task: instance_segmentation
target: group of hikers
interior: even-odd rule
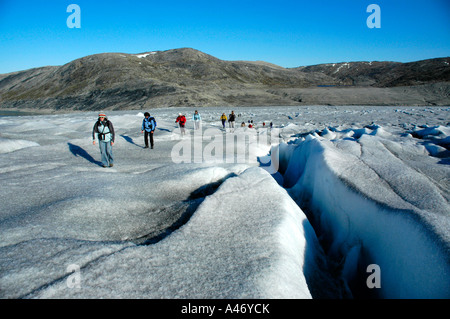
[[[115,134],[114,127],[111,121],[107,118],[105,113],[102,112],[98,114],[98,119],[94,125],[92,133],[93,140],[93,144],[96,145],[96,136],[97,136],[101,157],[102,167],[113,167],[114,163],[114,158],[112,150],[115,140]],[[145,148],[149,148],[149,140],[151,149],[154,149],[154,134],[157,124],[155,119],[149,112],[145,112],[143,121],[141,127],[141,131],[144,135]],[[223,113],[220,118],[224,130],[226,127],[226,123],[228,120],[230,131],[234,132],[236,116],[233,110],[228,117]],[[179,112],[175,122],[179,126],[181,135],[184,136],[185,134],[186,116]],[[194,125],[194,130],[200,129],[201,125],[201,116],[196,109],[192,118]],[[248,128],[253,128],[253,121],[249,121]],[[246,126],[244,121],[241,126]],[[270,127],[272,128],[272,123],[270,123]],[[262,126],[266,126],[264,122]]]
[[[228,121],[230,130],[234,130],[236,117],[234,112],[233,110],[227,119],[227,117],[224,112],[220,118],[221,119],[223,128],[225,129],[225,125],[228,118]]]
[[[101,157],[101,165],[104,167],[113,167],[114,163],[114,158],[112,150],[115,140],[115,134],[114,127],[111,121],[107,119],[105,112],[98,115],[98,119],[94,125],[92,133],[93,140],[93,144],[96,145],[96,135],[99,142],[99,146]],[[157,126],[155,118],[151,116],[149,112],[145,112],[144,117],[141,128],[141,133],[144,133],[144,138],[145,148],[149,148],[149,139],[150,141],[150,145],[152,150],[154,147],[154,132]]]
[[[221,120],[223,129],[227,128],[226,127],[226,123],[228,120],[230,130],[233,132],[235,127],[236,116],[233,110],[230,115],[227,117],[225,113],[222,113],[220,120]],[[180,113],[179,114],[175,122],[179,124],[181,136],[185,134],[185,129],[186,119],[185,115],[184,115]],[[195,110],[194,114],[192,119],[194,123],[194,130],[196,130],[200,129],[201,121],[201,117],[197,110]]]

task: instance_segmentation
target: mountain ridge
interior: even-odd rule
[[[450,57],[424,60],[406,63],[394,62],[353,62],[331,63],[293,68],[286,68],[263,61],[226,61],[191,48],[181,48],[164,51],[153,51],[136,54],[118,53],[101,53],[80,58],[63,65],[37,68],[0,75],[0,109],[35,109],[63,111],[110,109],[118,110],[129,109],[145,109],[157,107],[185,106],[200,107],[204,106],[311,105],[329,104],[342,105],[450,105]]]

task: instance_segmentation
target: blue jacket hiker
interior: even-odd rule
[[[157,125],[156,122],[155,118],[150,116],[150,113],[146,112],[144,114],[145,117],[143,121],[141,129],[141,133],[145,133],[144,136],[145,148],[149,148],[148,138],[150,135],[150,143],[152,150],[154,147],[154,138],[153,140],[154,130],[155,130]]]
[[[102,167],[108,167],[106,166],[112,167],[114,162],[112,147],[114,144],[115,138],[115,134],[113,125],[111,121],[109,121],[104,113],[100,113],[97,121],[94,125],[92,135],[93,139],[93,143],[95,146],[95,137],[97,137],[99,141],[99,146],[101,155]]]
[[[194,125],[194,129],[196,130],[200,128],[201,118],[201,117],[197,110],[195,110],[195,112],[193,116]]]

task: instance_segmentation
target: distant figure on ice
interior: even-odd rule
[[[102,167],[113,167],[114,160],[113,156],[112,147],[114,144],[115,138],[115,134],[113,125],[111,121],[109,121],[104,113],[99,113],[97,122],[94,125],[92,134],[93,138],[93,145],[95,145],[95,140],[96,134],[99,141],[99,146],[101,155]]]
[[[179,124],[181,136],[184,136],[185,134],[185,129],[186,117],[180,113],[179,114],[175,122]]]
[[[231,111],[231,115],[230,113],[228,121],[229,123],[230,132],[234,132],[235,125],[235,121],[236,117],[234,111]]]
[[[145,148],[149,148],[148,136],[149,137],[150,135],[150,141],[151,149],[155,148],[154,147],[154,132],[156,128],[156,122],[155,118],[150,115],[150,113],[146,112],[144,114],[144,118],[141,129],[141,133],[145,132],[144,136]]]
[[[225,124],[227,120],[227,116],[225,114],[224,112],[220,118],[221,119],[223,128],[225,129]]]
[[[197,130],[200,128],[201,122],[201,117],[197,110],[195,110],[195,112],[193,116],[194,125],[194,129]]]

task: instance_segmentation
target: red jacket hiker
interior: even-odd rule
[[[179,123],[180,130],[181,136],[184,136],[185,134],[185,129],[186,117],[180,113],[176,120],[176,123]]]
[[[176,123],[179,123],[180,127],[184,127],[186,122],[186,117],[183,115],[179,114],[179,115],[176,120]]]

